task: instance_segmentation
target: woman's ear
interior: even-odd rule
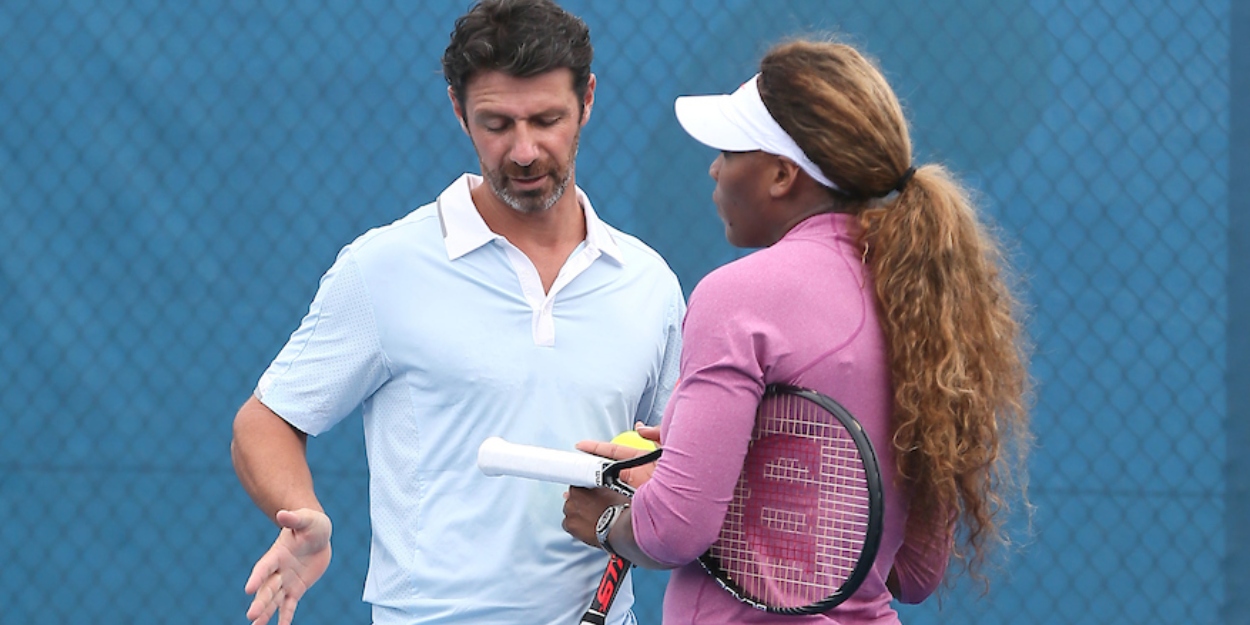
[[[797,164],[784,157],[776,157],[775,161],[776,165],[769,189],[770,196],[774,199],[779,199],[791,193],[794,189],[800,175],[801,170]]]

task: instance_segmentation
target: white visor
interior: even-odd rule
[[[735,152],[762,151],[789,159],[822,185],[840,191],[839,187],[827,178],[771,116],[759,95],[757,74],[730,95],[681,96],[676,99],[675,110],[679,123],[694,139],[714,149]]]

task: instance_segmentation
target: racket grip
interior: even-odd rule
[[[498,476],[505,475],[591,488],[602,485],[602,471],[610,461],[585,453],[558,450],[509,442],[499,437],[489,437],[479,447],[477,463],[482,473],[488,476]]]

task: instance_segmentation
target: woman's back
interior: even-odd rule
[[[841,402],[864,425],[879,456],[886,498],[885,530],[874,571],[853,598],[826,616],[803,618],[771,616],[737,602],[719,589],[697,563],[674,571],[665,612],[665,622],[815,622],[838,618],[857,623],[896,623],[885,582],[904,534],[906,496],[896,485],[894,456],[889,433],[891,387],[871,281],[863,265],[856,220],[850,215],[827,213],[806,219],[777,243],[712,272],[694,289],[684,330],[683,377],[668,408],[670,414],[686,405],[700,407],[683,413],[682,419],[664,420],[665,461],[634,502],[634,526],[642,545],[660,544],[666,560],[681,562],[698,555],[715,539],[740,470],[759,398],[767,384],[784,383],[815,389]],[[668,529],[644,539],[648,527]],[[686,520],[678,524],[669,515]]]

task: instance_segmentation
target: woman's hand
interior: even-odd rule
[[[629,446],[600,441],[582,441],[576,444],[577,450],[613,460],[623,460],[633,458],[649,452]],[[655,469],[655,463],[653,462],[642,466],[624,470],[621,474],[621,480],[636,489],[650,479]],[[641,437],[660,446],[660,427],[646,426],[640,422],[636,424],[635,429]]]

